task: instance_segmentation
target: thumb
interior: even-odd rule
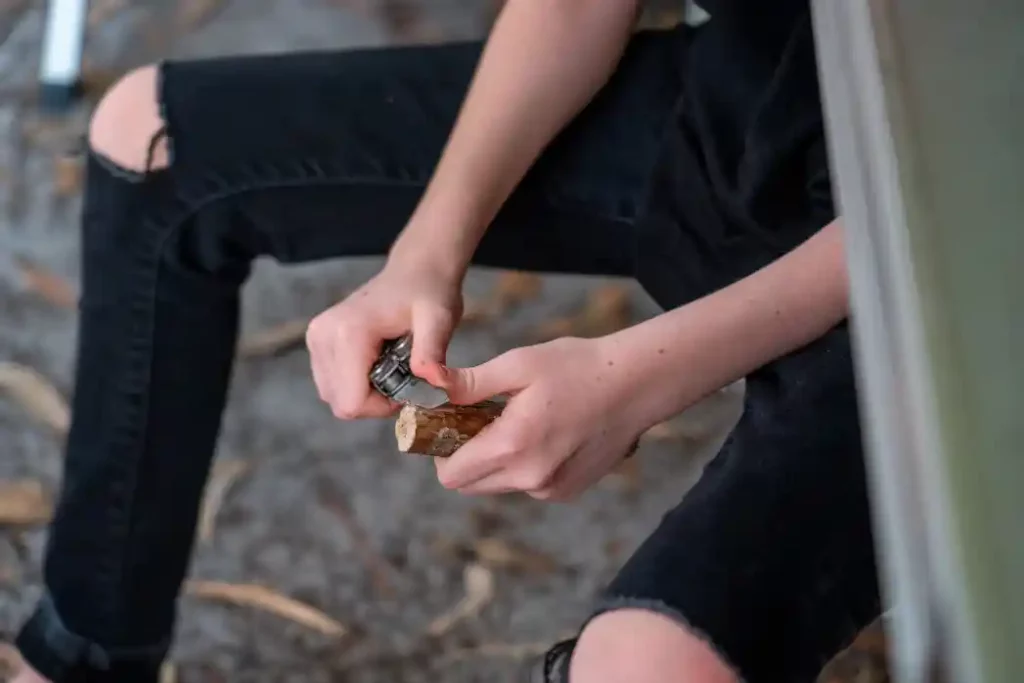
[[[454,317],[451,311],[439,306],[421,306],[413,309],[412,324],[412,333],[413,343],[410,360],[412,372],[435,386],[446,384],[445,358],[454,327]]]
[[[452,402],[458,404],[474,404],[502,394],[511,394],[525,388],[527,381],[521,364],[516,362],[514,356],[506,353],[490,361],[471,368],[448,368],[445,388]]]

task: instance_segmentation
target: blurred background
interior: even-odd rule
[[[529,660],[577,627],[592,599],[665,512],[684,494],[739,415],[742,386],[730,387],[679,419],[647,434],[637,458],[573,505],[550,505],[515,496],[488,500],[467,499],[439,487],[431,461],[397,453],[391,420],[341,425],[315,397],[302,340],[306,321],[360,284],[380,265],[373,259],[284,268],[260,262],[245,292],[244,338],[186,596],[181,602],[179,636],[166,681],[197,683],[285,681],[514,681]],[[68,112],[44,115],[37,103],[39,62],[46,21],[46,3],[40,0],[0,0],[0,670],[12,660],[9,643],[39,595],[45,529],[59,481],[75,342],[82,146],[90,111],[106,88],[131,67],[166,58],[481,39],[500,8],[497,0],[93,0],[89,3],[82,75],[85,95]],[[476,269],[467,282],[467,318],[452,346],[452,363],[476,363],[509,348],[564,334],[599,335],[657,312],[634,283],[573,277],[542,277]],[[647,25],[670,25],[682,19],[681,2],[652,3],[644,20]]]

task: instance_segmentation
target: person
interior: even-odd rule
[[[569,500],[606,475],[643,431],[736,379],[747,378],[744,414],[720,453],[615,578],[576,639],[554,645],[536,672],[543,680],[715,683],[812,681],[819,668],[880,611],[849,337],[842,229],[832,202],[808,0],[706,0],[710,20],[698,27],[638,31],[639,0],[508,0],[486,42],[168,62],[135,70],[110,89],[93,114],[82,224],[83,282],[73,413],[63,485],[45,557],[45,594],[16,641],[30,667],[18,681],[153,682],[170,643],[177,596],[188,566],[201,494],[218,434],[238,332],[239,292],[256,257],[268,255],[287,263],[356,255],[387,255],[379,274],[310,323],[307,338],[316,390],[339,419],[389,416],[397,406],[371,390],[366,375],[383,341],[412,331],[414,372],[464,404],[500,394],[512,396],[504,416],[437,469],[441,485],[474,496],[520,491],[542,500]],[[652,294],[665,312],[627,329],[595,339],[567,338],[511,351],[473,368],[447,367],[444,353],[461,312],[461,283],[470,263],[532,271],[633,276]]]

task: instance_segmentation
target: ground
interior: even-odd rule
[[[542,504],[526,498],[468,499],[440,488],[429,460],[396,453],[391,420],[341,424],[317,401],[295,329],[370,276],[380,262],[373,259],[290,268],[262,261],[245,289],[244,331],[246,354],[238,364],[204,512],[209,524],[200,535],[166,682],[195,683],[517,681],[526,662],[578,626],[592,599],[659,519],[689,488],[739,415],[742,386],[729,387],[644,440],[630,468],[614,474],[573,505]],[[0,0],[0,574],[0,680],[10,654],[10,640],[40,594],[44,528],[59,481],[76,331],[75,285],[77,281],[82,139],[90,110],[106,84],[133,66],[163,58],[364,46],[477,38],[485,32],[501,0],[92,0],[85,63],[86,98],[72,111],[57,118],[42,116],[33,103],[45,4],[42,0]],[[553,333],[595,334],[657,313],[651,301],[633,283],[553,276],[537,281],[478,269],[466,283],[473,321],[458,332],[450,361],[470,364]],[[868,633],[821,678],[826,683],[884,683],[884,641],[877,630]],[[650,23],[673,21],[672,0],[648,12]],[[284,341],[280,354],[267,350]]]
[[[182,683],[226,681],[515,681],[525,659],[576,626],[593,597],[664,512],[686,491],[738,410],[739,391],[730,391],[682,426],[695,437],[653,439],[642,446],[637,471],[611,477],[575,505],[547,505],[515,497],[494,501],[463,498],[438,486],[430,461],[396,453],[390,421],[340,425],[315,398],[304,350],[245,359],[237,367],[218,457],[223,472],[243,471],[224,496],[211,538],[200,542],[191,574],[195,580],[258,584],[316,607],[351,630],[339,638],[254,607],[229,606],[197,596],[183,599],[174,662]],[[76,312],[61,302],[60,281],[77,282],[79,183],[76,157],[91,102],[110,77],[155,58],[307,49],[479,37],[492,18],[495,3],[446,0],[405,3],[364,0],[249,0],[194,2],[93,1],[86,60],[90,100],[60,120],[43,119],[32,102],[45,2],[0,0],[0,360],[35,369],[65,396],[70,394]],[[365,279],[378,264],[372,260],[287,269],[261,262],[245,292],[245,334],[315,314]],[[609,282],[550,276],[538,296],[499,319],[460,331],[453,348],[454,362],[474,362],[531,339],[539,326],[573,313]],[[49,495],[58,487],[63,437],[20,400],[0,394],[0,477],[12,492],[34,481]],[[44,532],[39,524],[13,524],[0,529],[0,639],[9,640],[39,594]],[[437,637],[427,635],[428,625],[463,598],[465,566],[479,579],[494,579],[493,599]],[[636,320],[655,311],[649,300],[631,283],[611,283],[626,290]],[[474,271],[466,292],[483,299],[499,275]],[[26,275],[30,272],[57,277],[56,286]]]

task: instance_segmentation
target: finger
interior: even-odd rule
[[[601,460],[600,454],[593,452],[585,446],[576,452],[560,466],[545,485],[527,492],[530,496],[538,500],[557,502],[567,502],[573,500],[594,485],[609,472],[609,468],[598,464]]]
[[[447,349],[454,329],[454,314],[449,310],[440,306],[424,304],[414,308],[412,318],[412,328],[413,346],[410,359],[411,368],[414,373],[434,385],[443,385],[446,379],[444,369]]]
[[[364,411],[376,408],[374,415],[379,415],[382,409],[381,401],[387,401],[373,390],[369,382],[369,372],[378,355],[381,341],[372,339],[367,333],[348,327],[337,332],[333,340],[330,366],[325,369],[330,387],[331,403],[334,414],[341,419],[351,419],[371,416]]]
[[[497,357],[492,360],[472,368],[448,368],[446,374],[446,382],[444,386],[452,402],[459,404],[473,404],[503,394],[512,394],[525,388],[528,383],[528,373],[523,361],[522,355],[513,350]]]
[[[495,474],[503,469],[503,461],[509,457],[499,423],[504,419],[499,418],[463,445],[451,457],[437,461],[438,480],[443,487],[454,490],[461,490],[488,476]]]
[[[306,336],[306,344],[309,352],[311,373],[318,395],[322,401],[330,403],[330,392],[329,379],[325,369],[325,360],[326,352],[315,333],[309,330]]]

